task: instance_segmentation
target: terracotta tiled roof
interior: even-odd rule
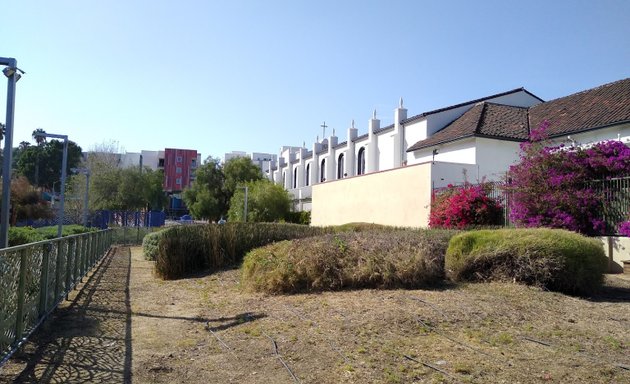
[[[402,121],[402,124],[406,124],[433,114],[443,112],[448,110],[457,108],[486,101],[491,99],[500,97],[519,92],[524,92],[538,99],[542,102],[544,101],[542,99],[521,87],[519,88],[504,92],[473,100],[442,108],[422,113],[408,118]]]
[[[630,78],[628,78],[543,103],[530,108],[530,126],[533,130],[546,120],[550,123],[547,132],[550,137],[565,135],[608,126],[614,124],[630,121]]]
[[[547,132],[550,137],[556,137],[601,128],[620,123],[630,122],[630,78],[629,78],[536,105],[529,108],[514,107],[485,102],[474,106],[460,117],[427,139],[417,142],[407,150],[408,152],[450,142],[469,137],[492,137],[497,139],[522,141],[526,140],[531,129],[539,126],[545,119],[550,123]]]
[[[525,140],[528,136],[528,127],[527,108],[510,106],[492,103],[483,102],[476,105],[450,124],[427,139],[418,142],[409,148],[408,152],[450,142],[464,138],[471,137],[486,137],[499,138],[505,140],[515,140],[520,141]]]

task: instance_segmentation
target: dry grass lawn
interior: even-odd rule
[[[234,383],[597,383],[630,383],[630,279],[617,276],[607,276],[607,289],[601,296],[587,300],[514,284],[475,284],[444,287],[438,290],[366,290],[284,296],[267,296],[242,292],[239,288],[239,269],[173,281],[161,281],[152,275],[152,262],[143,260],[140,248],[119,248],[100,283],[107,282],[107,273],[128,271],[129,289],[112,288],[110,302],[119,309],[98,312],[96,299],[85,305],[84,318],[93,315],[95,319],[74,326],[101,330],[92,334],[101,339],[99,352],[110,343],[106,332],[120,330],[112,339],[112,352],[103,354],[106,362],[100,370],[98,358],[86,365],[54,357],[63,349],[43,348],[41,344],[63,345],[64,338],[78,339],[76,335],[54,334],[60,331],[54,324],[62,315],[52,318],[46,335],[37,335],[21,355],[13,359],[0,375],[0,381],[35,382]],[[82,350],[69,341],[67,350]],[[68,321],[62,326],[71,327],[72,322]],[[124,274],[117,279],[126,280]]]

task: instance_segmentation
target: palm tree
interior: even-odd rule
[[[46,141],[46,137],[44,136],[46,132],[42,128],[38,128],[32,132],[32,138],[36,141],[38,149],[37,151],[37,155],[35,167],[35,177],[34,184],[39,187],[39,156],[41,148]]]
[[[19,149],[23,150],[30,146],[30,143],[26,141],[23,141],[19,143]]]
[[[6,126],[2,123],[0,123],[0,140],[2,140],[6,131]]]

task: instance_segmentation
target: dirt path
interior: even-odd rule
[[[606,383],[630,382],[630,281],[611,276],[606,294],[590,301],[513,284],[474,284],[437,290],[367,290],[284,296],[266,296],[241,292],[239,288],[239,270],[231,270],[174,281],[162,281],[152,276],[153,263],[142,259],[141,248],[119,248],[109,256],[76,296],[57,312],[46,326],[0,374],[0,382],[51,383],[266,383],[571,383],[575,382]]]
[[[128,287],[131,268],[129,248],[115,248],[109,255],[105,257],[96,271],[86,279],[77,291],[70,295],[70,301],[64,302],[61,306],[25,346],[24,350],[0,371],[0,382],[37,383],[126,383],[131,382],[131,321],[130,300]]]

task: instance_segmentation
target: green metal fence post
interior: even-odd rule
[[[82,236],[78,236],[76,240],[75,262],[74,263],[74,274],[73,279],[75,283],[75,288],[78,283],[78,282],[80,274],[80,262],[82,250]]]
[[[86,260],[85,262],[87,251],[87,234],[83,234],[81,237],[82,241],[81,250],[80,269],[79,278],[82,283],[83,277],[85,274],[85,268]]]
[[[57,240],[57,256],[55,272],[55,289],[54,291],[55,295],[53,300],[56,304],[60,296],[61,288],[62,275],[61,277],[61,264],[63,256],[63,244],[64,240]]]
[[[42,265],[41,270],[40,289],[39,291],[40,295],[38,315],[41,317],[45,315],[47,311],[48,303],[49,268],[50,254],[51,248],[50,243],[44,243],[42,246]]]
[[[92,248],[91,257],[90,270],[94,267],[96,258],[97,251],[97,247],[96,234],[94,233],[93,232],[91,236]]]
[[[65,288],[66,296],[66,300],[68,300],[68,295],[70,291],[70,288],[72,284],[72,280],[74,276],[72,276],[72,267],[71,263],[73,259],[74,253],[75,238],[68,238],[68,246],[66,256],[66,284]]]
[[[22,338],[24,330],[24,310],[25,292],[25,288],[27,265],[26,267],[27,259],[27,248],[20,250],[20,262],[19,275],[18,288],[16,317],[15,330],[15,337],[14,342],[19,342]]]

